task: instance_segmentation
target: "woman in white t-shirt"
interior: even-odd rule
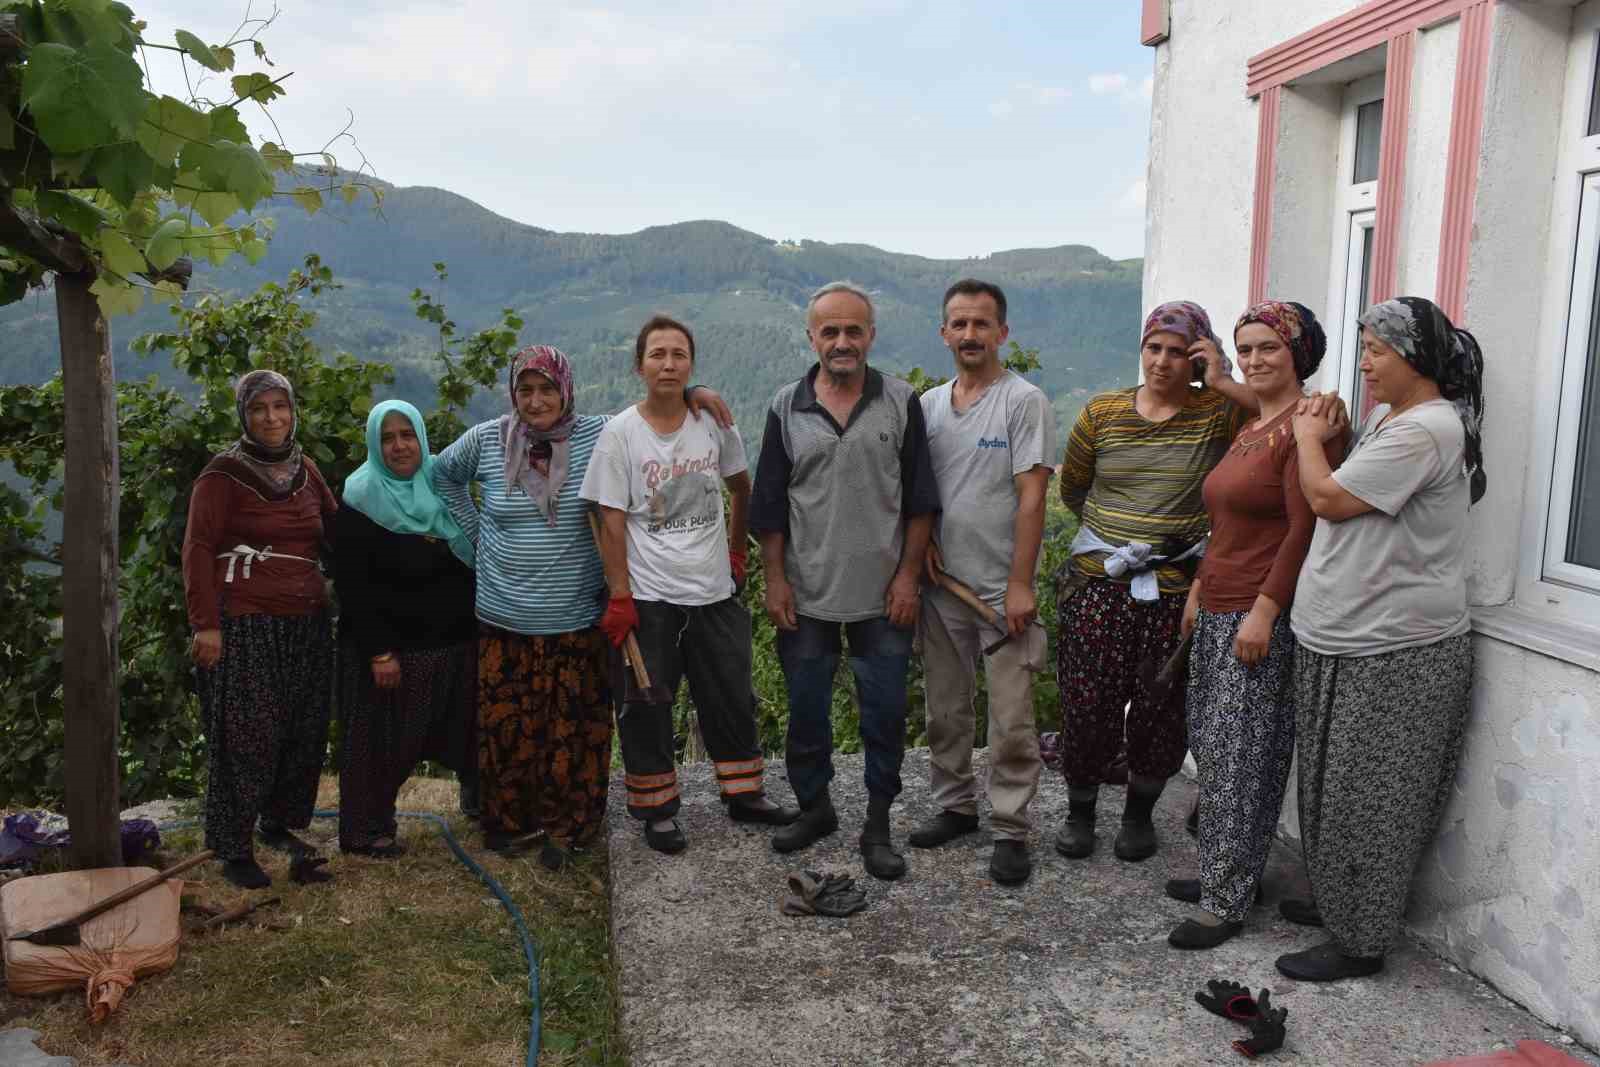
[[[1298,642],[1294,668],[1302,842],[1315,902],[1285,900],[1280,909],[1291,921],[1326,926],[1332,938],[1322,946],[1278,958],[1278,970],[1298,980],[1327,981],[1376,973],[1398,933],[1416,863],[1431,837],[1451,785],[1468,712],[1472,666],[1465,578],[1467,511],[1485,492],[1481,436],[1483,358],[1476,340],[1426,298],[1402,297],[1378,304],[1361,316],[1362,376],[1377,405],[1339,471],[1331,472],[1320,443],[1335,432],[1326,418],[1304,410],[1294,421],[1302,488],[1318,520],[1297,587],[1291,626]]]

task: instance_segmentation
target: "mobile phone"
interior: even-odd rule
[[[1203,357],[1196,356],[1190,358],[1191,366],[1191,382],[1202,384],[1204,383],[1206,365]]]

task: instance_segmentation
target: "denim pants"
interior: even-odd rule
[[[842,623],[797,615],[797,630],[777,632],[777,649],[787,685],[789,704],[786,762],[790,783],[801,806],[809,809],[825,793],[834,773],[831,713],[833,681],[841,652],[840,629],[844,631],[850,653],[849,664],[855,680],[860,710],[860,733],[865,754],[865,783],[869,794],[892,799],[901,791],[900,770],[903,756],[907,702],[907,675],[914,631],[895,627],[885,617]]]

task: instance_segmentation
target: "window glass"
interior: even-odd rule
[[[1354,156],[1354,166],[1351,181],[1355,183],[1374,181],[1378,176],[1383,106],[1384,102],[1380,99],[1358,106],[1356,118],[1356,140]]]
[[[1586,132],[1589,137],[1600,133],[1600,63],[1596,63],[1595,68],[1591,74],[1591,95],[1588,122]],[[1596,47],[1600,47],[1599,41]]]
[[[1570,521],[1565,556],[1567,562],[1579,566],[1600,569],[1600,284],[1593,297],[1575,458]]]

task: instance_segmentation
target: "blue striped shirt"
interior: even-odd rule
[[[438,456],[434,471],[436,488],[459,523],[477,545],[476,615],[481,621],[516,633],[534,635],[572,632],[596,625],[603,611],[605,583],[601,563],[586,517],[588,506],[578,495],[593,449],[608,416],[578,415],[571,437],[568,472],[558,496],[556,524],[552,527],[518,486],[508,493],[504,478],[504,451],[497,418],[472,427]],[[473,503],[468,486],[474,481],[481,485],[481,507]]]

